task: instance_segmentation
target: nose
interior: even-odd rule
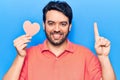
[[[54,30],[56,31],[60,31],[60,27],[57,23],[57,26],[56,24]]]

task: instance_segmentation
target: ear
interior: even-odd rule
[[[45,30],[45,23],[43,21],[43,30]]]
[[[71,30],[72,24],[70,24],[69,29],[70,32]]]

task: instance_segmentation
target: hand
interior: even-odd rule
[[[107,39],[103,37],[99,36],[98,28],[97,27],[97,23],[94,23],[94,27],[95,41],[95,49],[97,54],[99,55],[103,55],[108,56],[108,55],[110,51],[110,41]]]
[[[28,35],[23,35],[19,37],[13,41],[14,43],[14,45],[18,53],[18,55],[22,56],[23,58],[26,54],[26,50],[25,50],[28,42],[30,42],[30,40],[32,37]]]

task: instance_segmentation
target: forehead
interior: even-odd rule
[[[68,21],[68,17],[65,16],[62,12],[55,10],[51,10],[47,12],[46,17],[46,21],[50,20],[55,21]]]

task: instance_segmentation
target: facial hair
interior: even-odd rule
[[[49,35],[46,30],[45,28],[45,33],[48,40],[51,44],[55,46],[59,46],[64,43],[67,38],[67,37],[69,33],[69,27],[68,30],[67,34],[64,34],[64,33],[60,31],[56,31],[50,32],[50,33]],[[63,38],[58,42],[54,42],[51,37],[53,35],[56,34],[63,35]]]

